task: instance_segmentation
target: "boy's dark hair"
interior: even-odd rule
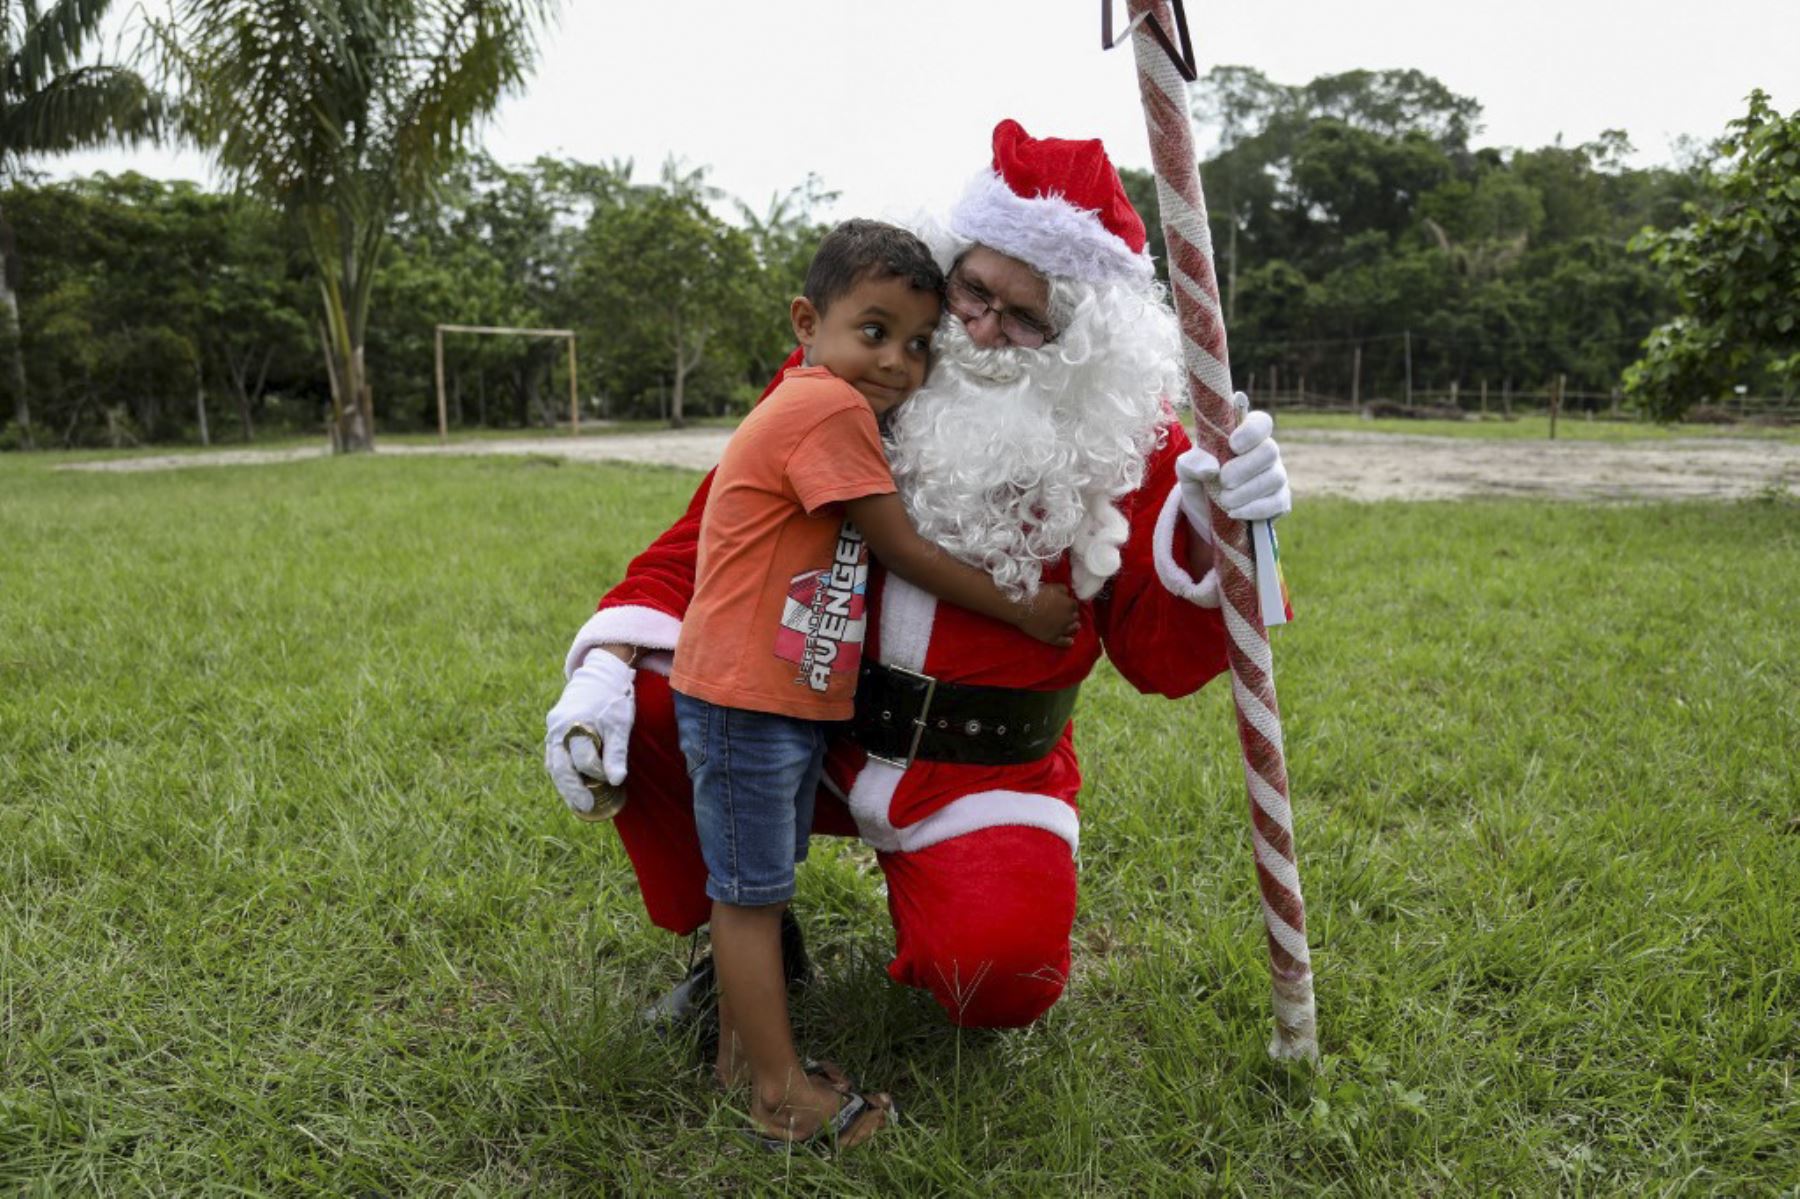
[[[912,233],[893,225],[866,219],[851,219],[836,226],[823,238],[810,264],[804,284],[804,295],[822,315],[829,305],[866,277],[905,279],[914,289],[943,295],[944,275],[924,243]]]

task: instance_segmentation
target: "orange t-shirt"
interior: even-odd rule
[[[849,719],[866,627],[867,546],[843,512],[841,502],[895,491],[872,408],[861,394],[820,366],[791,369],[782,384],[752,410],[728,442],[715,476],[701,525],[694,596],[681,625],[671,680],[675,690],[716,704],[817,720]]]

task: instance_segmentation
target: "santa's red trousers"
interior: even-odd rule
[[[897,948],[887,971],[896,982],[929,990],[955,1024],[971,1027],[1015,1027],[1032,1023],[1058,999],[1066,983],[1076,902],[1076,869],[1068,843],[1049,831],[1019,826],[996,826],[961,835],[915,851],[877,855],[886,879]],[[693,817],[691,789],[678,743],[668,679],[640,669],[636,685],[637,713],[629,749],[627,803],[614,820],[637,877],[648,915],[657,926],[685,936],[710,919],[711,900],[705,895],[706,870]],[[855,826],[842,802],[822,788],[816,807],[814,834],[856,836]]]

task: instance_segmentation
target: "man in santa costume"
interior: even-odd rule
[[[1273,519],[1292,505],[1267,416],[1252,412],[1231,440],[1236,458],[1224,468],[1189,443],[1169,404],[1183,393],[1177,326],[1146,250],[1145,230],[1100,142],[1032,138],[1013,120],[995,128],[993,168],[977,177],[942,227],[919,230],[949,272],[948,300],[927,384],[892,417],[890,456],[896,483],[921,534],[1023,596],[1049,581],[1067,584],[1083,602],[1081,631],[1072,649],[1053,648],[1000,623],[941,602],[877,568],[869,579],[867,640],[855,722],[828,757],[814,831],[859,836],[878,852],[897,944],[888,972],[897,982],[929,989],[957,1025],[1019,1026],[1037,1019],[1065,988],[1076,903],[1080,773],[1070,722],[1078,688],[1104,652],[1135,689],[1180,698],[1228,669],[1205,504],[1216,503],[1237,519]],[[707,919],[710,903],[665,674],[693,586],[697,535],[710,475],[680,519],[637,558],[580,631],[567,657],[568,688],[548,717],[547,766],[566,802],[583,812],[594,800],[581,774],[623,785],[627,800],[616,820],[652,921],[676,934],[691,933]],[[690,1004],[709,977],[703,968],[673,995],[674,1007]],[[578,724],[597,731],[602,745],[567,735]]]

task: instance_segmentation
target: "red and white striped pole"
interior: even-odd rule
[[[1318,1058],[1311,969],[1270,648],[1259,602],[1247,526],[1214,507],[1212,519],[1240,743],[1249,795],[1253,842],[1272,974],[1275,1029],[1269,1052],[1276,1058]],[[1129,0],[1134,50],[1167,249],[1168,271],[1181,333],[1188,388],[1200,445],[1224,464],[1231,456],[1227,438],[1237,424],[1223,316],[1189,115],[1187,84],[1175,61],[1172,38],[1178,30],[1192,71],[1185,21],[1172,22],[1171,0]],[[1106,43],[1110,45],[1110,0],[1105,0]]]

